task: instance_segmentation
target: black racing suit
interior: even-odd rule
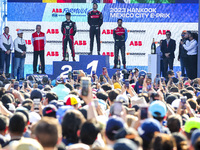
[[[93,47],[94,39],[94,35],[96,35],[97,47],[98,54],[100,51],[100,28],[103,23],[103,16],[101,12],[96,10],[97,11],[90,11],[88,14],[88,23],[90,26],[90,35],[89,33],[90,37],[90,52],[92,55]]]
[[[63,34],[63,39],[62,43],[63,49],[63,56],[65,59],[66,55],[67,44],[69,41],[69,44],[71,51],[73,59],[75,57],[74,42],[74,36],[76,33],[77,28],[76,27],[76,23],[70,20],[71,21],[69,21],[65,20],[67,21],[62,22],[61,31]]]
[[[114,29],[113,32],[113,37],[115,41],[114,48],[114,56],[115,54],[114,60],[114,64],[117,65],[119,52],[119,49],[121,49],[122,62],[125,66],[126,62],[125,51],[125,42],[127,38],[127,29],[126,29],[122,27],[118,27]]]

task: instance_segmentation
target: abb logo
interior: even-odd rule
[[[142,46],[142,41],[131,41],[129,45],[130,46]]]
[[[102,54],[103,56],[107,55],[111,57],[114,57],[114,52],[103,52]]]
[[[75,41],[74,45],[86,45],[87,44],[86,41]]]
[[[171,30],[159,30],[158,33],[158,35],[166,35],[166,32]]]
[[[31,45],[32,44],[31,40],[25,40],[25,41],[27,45]]]
[[[59,34],[59,29],[48,29],[47,32],[47,34]]]
[[[102,34],[113,34],[113,30],[109,29],[105,30],[105,28],[102,32]]]
[[[52,12],[53,13],[62,13],[62,9],[60,8],[55,8],[57,9],[53,9]]]
[[[48,51],[46,56],[59,56],[59,52],[57,51]]]

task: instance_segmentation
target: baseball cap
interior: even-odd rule
[[[62,77],[58,76],[56,79],[56,83],[61,84],[61,83],[65,83],[65,79]]]
[[[114,85],[114,89],[121,89],[121,85],[117,82],[112,85]]]
[[[3,83],[4,82],[0,81],[0,87],[4,87]]]
[[[8,110],[13,113],[15,112],[15,107],[12,103],[8,103],[4,105],[7,109]]]
[[[47,104],[43,110],[43,116],[53,117],[56,118],[56,113],[57,109],[56,106],[55,106],[52,104],[48,104],[48,106]]]
[[[163,102],[159,101],[154,101],[154,103],[153,101],[149,107],[149,110],[152,115],[152,116],[157,117],[164,117],[166,114],[167,110],[166,106]]]
[[[37,123],[40,119],[41,121],[41,116],[37,113],[33,111],[34,112],[30,112],[29,115],[29,122],[32,123]]]
[[[42,94],[40,90],[36,89],[32,91],[30,97],[32,100],[36,98],[40,98],[41,101],[42,99]]]
[[[19,30],[18,29],[17,34],[20,34],[24,32],[22,30]]]
[[[181,100],[179,99],[175,99],[177,100],[174,100],[171,104],[172,107],[178,109],[179,105]]]
[[[126,150],[137,150],[138,148],[138,146],[132,141],[128,139],[124,138],[117,140],[115,144],[114,145],[114,150],[123,150],[121,149]]]
[[[192,145],[194,146],[196,141],[200,136],[200,130],[199,129],[195,129],[197,130],[194,130],[193,134],[192,132],[191,141]]]
[[[139,72],[139,79],[142,75],[145,79],[146,73],[146,71],[142,70]]]
[[[115,101],[118,102],[122,102],[124,104],[129,105],[129,100],[127,96],[125,95],[119,95],[117,96]]]
[[[186,131],[184,132],[191,133],[191,130],[194,129],[200,129],[200,118],[196,118],[192,117],[193,118],[190,118],[186,121],[184,129]]]
[[[151,141],[152,137],[153,139],[153,134],[156,132],[161,132],[161,127],[160,123],[156,120],[152,118],[149,118],[145,120],[144,121],[140,127],[138,128],[138,132],[140,136],[141,136],[143,140],[150,141]]]
[[[69,106],[63,106],[59,107],[59,108],[56,113],[56,116],[60,124],[61,124],[64,116],[66,112],[66,111],[71,110],[75,109],[73,108],[75,107],[71,106],[67,105]]]
[[[81,101],[76,95],[70,94],[71,95],[67,95],[64,99],[64,103],[67,105],[75,105],[81,103]]]
[[[19,150],[43,150],[43,148],[40,143],[36,140],[31,138],[22,138],[18,141],[15,141],[11,142],[9,147],[12,149]]]
[[[113,117],[110,117],[107,123],[106,128],[106,135],[109,136],[107,135],[112,135],[113,137],[111,138],[115,138],[114,137],[117,133],[118,130],[124,127],[124,120],[123,122],[122,118],[115,116],[111,116]]]

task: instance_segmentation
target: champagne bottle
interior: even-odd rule
[[[156,47],[154,38],[153,37],[153,41],[151,45],[151,54],[156,54]]]

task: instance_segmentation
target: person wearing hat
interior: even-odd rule
[[[142,70],[139,72],[139,77],[138,81],[137,81],[135,86],[134,89],[137,94],[142,93],[142,91],[144,79],[146,75],[146,71]]]
[[[44,51],[46,42],[46,38],[45,33],[41,32],[41,25],[36,25],[36,33],[35,31],[32,35],[32,38],[31,38],[34,49],[33,62],[33,73],[36,74],[37,74],[37,68],[38,56],[40,56],[40,60],[42,72],[42,74],[46,74],[45,71],[45,53]]]
[[[14,59],[15,57],[14,70],[14,78],[17,79],[17,78],[18,70],[19,72],[19,77],[18,79],[23,80],[24,78],[24,66],[26,54],[26,43],[24,39],[23,38],[23,34],[22,30],[18,30],[17,33],[18,37],[14,40],[14,45],[15,55]]]
[[[67,20],[63,22],[62,23],[61,27],[61,31],[63,35],[63,60],[61,61],[67,61],[69,60],[68,55],[69,57],[68,52],[66,52],[67,46],[68,41],[69,43],[69,45],[70,47],[73,60],[74,61],[75,61],[75,57],[74,42],[74,35],[75,35],[77,30],[76,23],[72,21],[71,21],[70,17],[71,19],[71,13],[67,12],[66,14],[66,18]],[[67,54],[68,56],[66,56]]]
[[[186,51],[181,43],[181,42],[186,43],[186,41],[190,41],[189,40],[187,36],[185,36],[187,31],[185,30],[184,30],[181,35],[182,39],[180,40],[179,49],[178,61],[180,61],[181,68],[182,76],[186,76],[186,69],[187,55],[188,57],[187,52],[188,51]]]
[[[99,56],[100,54],[100,28],[103,23],[103,16],[101,12],[97,10],[98,6],[97,3],[93,3],[93,10],[88,13],[88,23],[90,27],[89,35],[90,37],[90,55],[92,55],[93,49],[94,39],[94,35],[96,35],[97,47],[97,51]]]
[[[1,59],[0,66],[0,71],[3,72],[4,70],[4,63],[6,67],[5,71],[7,78],[9,75],[10,59],[11,50],[12,51],[14,46],[13,45],[13,41],[11,35],[9,35],[9,28],[7,25],[4,29],[4,33],[1,35],[0,40],[0,61]]]

